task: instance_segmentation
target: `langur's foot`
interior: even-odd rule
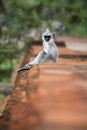
[[[27,65],[23,67],[18,70],[18,72],[26,70],[30,70],[32,66],[31,65]]]

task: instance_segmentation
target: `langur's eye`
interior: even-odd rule
[[[52,37],[49,35],[50,36],[44,35],[44,38],[47,43],[50,39]]]

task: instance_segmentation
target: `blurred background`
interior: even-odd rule
[[[53,31],[55,31],[60,34],[69,36],[82,37],[86,37],[87,35],[87,28],[86,30],[87,24],[87,1],[83,0],[76,1],[76,0],[70,1],[72,0],[52,0],[54,1],[46,0],[0,0],[0,84],[5,84],[10,82],[10,77],[13,70],[14,70],[20,59],[20,57],[23,51],[27,50],[28,46],[29,47],[32,40],[38,40],[38,38],[46,27],[50,27]]]

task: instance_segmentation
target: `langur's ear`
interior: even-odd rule
[[[54,32],[52,34],[54,39],[56,37],[56,33]]]

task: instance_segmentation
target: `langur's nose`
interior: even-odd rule
[[[52,37],[50,36],[46,36],[45,34],[44,38],[47,43],[50,39]]]

